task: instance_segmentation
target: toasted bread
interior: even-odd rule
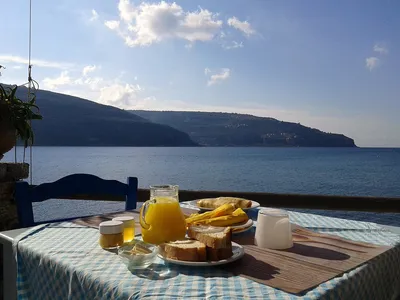
[[[215,209],[226,203],[230,203],[235,205],[235,208],[250,208],[252,204],[252,201],[247,199],[232,197],[219,197],[217,198],[213,198],[201,199],[197,201],[197,206],[201,208],[211,208]]]
[[[193,225],[188,227],[188,236],[193,239],[197,240],[203,243],[208,247],[215,249],[227,248],[231,247],[232,231],[230,227],[220,228],[207,226],[197,225],[199,226]]]
[[[198,225],[199,226],[193,225],[188,228],[188,235],[191,239],[180,240],[168,243],[164,243],[159,246],[160,252],[164,257],[177,260],[186,261],[200,262],[209,260],[213,261],[230,258],[233,255],[231,238],[232,234],[232,231],[230,227],[222,228]]]
[[[207,257],[208,260],[212,261],[216,261],[225,259],[230,258],[233,254],[232,249],[232,245],[229,246],[225,248],[215,249],[208,247],[206,247]]]
[[[199,262],[207,260],[206,249],[205,244],[196,240],[184,239],[186,240],[181,240],[173,242],[165,243],[161,244],[159,247],[161,254],[165,257],[172,259],[184,261],[190,261]]]

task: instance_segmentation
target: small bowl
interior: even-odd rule
[[[153,263],[158,253],[158,247],[151,244],[146,243],[142,241],[134,239],[130,242],[122,244],[118,249],[118,254],[121,259],[128,268],[129,270],[134,269],[141,269],[146,268]],[[149,254],[135,254],[131,251],[136,247],[149,251]]]

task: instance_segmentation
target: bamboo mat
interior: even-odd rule
[[[245,255],[239,262],[224,266],[224,269],[236,275],[241,276],[272,287],[278,288],[284,291],[296,294],[301,294],[315,286],[327,281],[361,265],[391,248],[386,246],[380,246],[363,243],[357,245],[352,240],[350,245],[344,240],[330,239],[329,235],[323,233],[324,238],[315,238],[314,236],[312,241],[303,242],[295,240],[304,238],[294,234],[294,246],[286,250],[278,250],[262,249],[254,244],[254,230],[246,234],[234,236],[233,240],[242,245],[245,249]]]

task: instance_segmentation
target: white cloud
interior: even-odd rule
[[[236,36],[230,31],[222,31],[220,32],[218,41],[222,48],[228,50],[242,48],[244,47],[244,45],[243,41],[237,41],[235,40]]]
[[[230,50],[231,49],[242,48],[244,47],[243,42],[231,41],[233,42],[227,45],[225,43],[223,46],[224,49]]]
[[[119,28],[120,22],[115,20],[111,20],[109,21],[105,21],[105,26],[112,30],[115,30]]]
[[[366,68],[370,70],[371,71],[379,66],[380,62],[379,58],[375,57],[369,57],[367,58],[366,59]]]
[[[55,77],[48,77],[41,81],[41,87],[57,92],[64,93],[98,102],[98,103],[120,107],[121,108],[132,109],[137,106],[140,101],[144,100],[140,93],[144,90],[139,84],[131,84],[124,81],[119,77],[109,79],[97,76],[98,77],[90,77],[91,72],[73,75],[65,71],[64,70],[61,74]],[[92,70],[96,66],[87,66]]]
[[[375,56],[372,56],[365,59],[365,65],[368,70],[371,71],[375,69],[381,65],[381,59]],[[380,43],[376,43],[373,47],[373,51],[376,52],[381,55],[385,55],[388,54],[389,50],[388,49],[384,44]]]
[[[130,4],[130,1],[128,0],[120,0],[118,5],[118,9],[120,14],[121,21],[122,20],[128,23],[132,22],[135,17],[137,16],[137,12],[134,6]]]
[[[378,52],[380,54],[388,54],[388,49],[385,45],[377,43],[377,44],[374,45],[373,50],[374,52]]]
[[[118,28],[116,25],[115,21],[108,21],[106,26],[111,29],[118,29],[117,34],[123,38],[126,44],[131,47],[142,46],[148,46],[154,43],[169,39],[180,39],[188,41],[192,43],[199,41],[205,42],[213,40],[219,32],[223,24],[222,20],[218,20],[218,14],[215,14],[205,9],[200,9],[192,12],[188,11],[184,11],[182,7],[175,3],[168,3],[164,1],[153,4],[143,2],[136,7],[127,0],[120,0],[118,5],[120,21]]]
[[[134,85],[126,83],[126,84],[113,83],[100,88],[100,92],[99,101],[105,103],[116,106],[129,108],[135,105],[136,101],[139,99],[137,94],[141,91],[141,87],[138,85]]]
[[[84,92],[88,90],[92,92],[100,90],[101,88],[109,83],[104,78],[100,77],[79,77],[72,80],[74,81],[69,84],[70,87],[74,87],[79,89],[84,94],[80,95],[80,96],[89,98],[93,100],[90,96],[86,96],[85,97]]]
[[[207,83],[208,87],[209,86],[220,83],[221,82],[228,79],[230,76],[230,69],[228,68],[222,68],[224,69],[220,69],[218,72],[214,72],[214,74],[210,76],[210,78]],[[207,68],[206,67],[205,72],[206,75],[213,72],[209,69]]]
[[[87,65],[89,66],[85,66],[82,71],[83,76],[87,76],[90,73],[95,71],[98,67],[95,65]]]
[[[240,31],[246,35],[247,36],[249,36],[255,34],[256,32],[248,21],[241,21],[236,18],[237,17],[233,17],[228,19],[227,24],[232,27]]]
[[[96,10],[92,9],[91,12],[91,16],[89,20],[91,21],[95,21],[97,20],[99,16]]]
[[[59,77],[52,78],[47,77],[43,80],[44,88],[52,89],[56,89],[59,85],[60,86],[66,85],[71,83],[71,79],[69,76],[67,71],[62,71]]]
[[[33,59],[32,61],[31,59],[31,64],[35,67],[53,68],[60,69],[66,69],[70,68],[74,66],[74,64],[62,62],[46,61],[48,60]],[[28,60],[29,59],[18,56],[10,55],[1,55],[0,53],[0,61],[5,65],[8,63],[14,63],[28,65]]]

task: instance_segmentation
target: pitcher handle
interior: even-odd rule
[[[140,210],[140,214],[139,219],[140,224],[143,229],[148,230],[150,227],[150,225],[146,223],[145,218],[146,213],[148,208],[148,205],[156,202],[153,198],[152,200],[148,200],[145,202],[143,204]]]

